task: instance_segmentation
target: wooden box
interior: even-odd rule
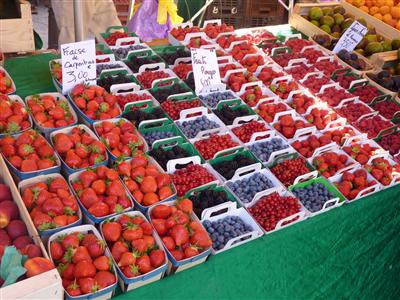
[[[273,25],[284,24],[288,22],[285,19],[286,10],[284,8],[278,1],[274,0],[246,0],[245,3],[245,27],[255,27]]]
[[[15,0],[17,4],[19,11],[21,17],[14,19],[0,19],[0,48],[4,53],[17,52],[29,52],[35,50],[33,30],[31,10],[30,2],[23,0]]]
[[[56,268],[51,270],[33,277],[25,279],[16,283],[0,289],[0,299],[63,299],[64,293],[61,278]],[[29,234],[36,244],[40,246],[44,257],[49,258],[41,240],[25,206],[18,190],[10,174],[2,156],[0,154],[0,182],[7,184],[10,188],[14,200],[18,206],[20,212],[21,218],[26,224]]]
[[[400,37],[400,31],[393,27],[378,19],[374,17],[354,6],[350,4],[343,0],[341,0],[341,4],[346,11],[347,12],[354,15],[357,18],[362,18],[370,25],[371,25],[375,27],[377,32],[384,32],[385,36],[391,39],[399,39]]]

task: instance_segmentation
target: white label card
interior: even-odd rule
[[[368,28],[363,25],[359,22],[358,21],[354,21],[351,25],[342,35],[333,50],[333,53],[338,53],[340,50],[344,49],[350,52],[354,50],[357,45],[367,33],[368,32]]]
[[[215,49],[203,49],[201,48],[197,49],[191,48],[191,54],[195,84],[196,93],[199,93],[205,89],[215,86],[221,85],[221,79]]]
[[[88,40],[80,42],[61,45],[62,72],[63,84],[63,94],[67,94],[74,86],[80,83],[84,83],[90,85],[96,85],[96,59],[95,40]]]

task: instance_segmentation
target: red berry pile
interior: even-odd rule
[[[253,206],[249,208],[249,212],[255,219],[266,231],[270,231],[274,230],[278,222],[283,219],[299,212],[301,207],[297,198],[290,196],[282,196],[275,192],[267,196],[263,197]],[[297,219],[293,219],[291,222],[295,221]],[[288,222],[282,225],[290,223]]]
[[[46,139],[34,130],[27,130],[17,137],[15,136],[5,136],[0,141],[1,152],[11,165],[21,172],[30,172],[47,169],[54,167],[57,162],[53,148],[49,144]]]
[[[14,92],[13,85],[12,87],[12,82],[11,78],[8,77],[4,71],[0,70],[0,94],[10,94]]]
[[[343,127],[332,129],[327,129],[323,134],[330,138],[329,139],[335,142],[340,146],[342,146],[348,138],[356,135],[355,131],[349,126],[343,126]]]
[[[330,77],[335,71],[345,68],[339,64],[336,60],[331,61],[329,60],[322,60],[318,62],[315,62],[313,66],[319,70],[324,72],[324,75]]]
[[[6,133],[10,134],[14,134],[20,131],[27,129],[32,126],[31,122],[29,120],[29,116],[27,111],[23,103],[16,101],[11,100],[8,96],[0,94],[0,134],[4,134]]]
[[[367,85],[367,86],[360,87],[356,87],[353,92],[352,90],[351,93],[355,96],[359,96],[359,99],[365,103],[369,104],[374,98],[380,96],[381,94],[377,87],[371,85]]]
[[[224,134],[222,135],[212,135],[208,138],[201,140],[195,142],[194,145],[196,149],[197,149],[204,159],[208,160],[213,158],[216,153],[220,151],[234,147],[239,145],[237,142],[233,141],[230,135],[228,134]]]
[[[153,226],[162,240],[165,247],[177,261],[195,256],[211,247],[212,241],[204,227],[199,222],[191,220],[191,215],[193,212],[193,203],[188,199],[183,199],[173,206],[169,206],[161,204],[152,209],[150,218]]]
[[[347,171],[343,173],[339,181],[334,183],[340,192],[349,200],[354,200],[358,195],[363,190],[362,196],[372,191],[371,189],[368,190],[367,188],[378,183],[374,180],[368,181],[367,175],[367,171],[364,169],[360,169],[352,173]]]
[[[363,165],[365,165],[368,161],[370,157],[370,156],[375,155],[378,149],[379,148],[371,146],[367,143],[363,144],[357,143],[353,143],[349,146],[343,147],[342,149],[350,156],[358,162]]]
[[[399,113],[400,111],[400,104],[396,103],[392,101],[382,101],[373,106],[373,108],[374,110],[379,112],[382,116],[389,120],[393,118],[394,114]]]
[[[194,188],[216,180],[212,174],[210,174],[208,170],[204,167],[200,165],[192,164],[182,169],[176,170],[174,174],[171,175],[172,180],[176,188],[178,196],[182,196],[188,191]]]
[[[258,75],[257,78],[262,81],[265,85],[270,85],[273,79],[279,77],[284,76],[284,73],[282,72],[278,72],[272,69],[274,68],[266,66],[265,66]]]
[[[55,149],[68,167],[76,169],[86,168],[105,161],[107,157],[106,152],[106,148],[104,144],[92,136],[82,128],[75,126],[69,134],[63,133],[57,133],[53,138],[53,144]]]
[[[205,26],[204,31],[207,35],[209,37],[213,39],[214,39],[221,33],[228,32],[232,32],[234,31],[234,27],[230,25],[228,25],[224,23],[220,25],[216,24],[212,24],[210,23]]]
[[[305,64],[299,64],[301,65],[297,65],[286,70],[287,73],[291,75],[295,80],[299,80],[303,79],[306,74],[311,72],[315,72],[316,71],[314,67],[312,66],[313,65],[309,66]]]
[[[186,79],[189,72],[193,71],[192,64],[180,63],[174,67],[173,70],[176,75],[181,79]]]
[[[122,38],[126,38],[130,36],[129,33],[116,31],[116,32],[111,33],[108,37],[104,38],[105,42],[109,45],[111,46],[115,46],[118,39]],[[131,42],[124,42],[120,44],[122,45],[127,45],[136,43],[133,41],[129,41]]]
[[[61,276],[64,288],[69,297],[77,297],[94,293],[107,287],[117,283],[117,278],[109,258],[105,253],[105,242],[92,233],[86,233],[74,232],[72,233],[58,236],[55,240],[51,242],[49,247],[50,254],[55,263],[57,269]]]
[[[334,152],[327,152],[320,155],[313,159],[313,164],[317,169],[324,177],[328,178],[335,175],[338,171],[348,166],[352,163],[347,155]]]
[[[166,263],[166,257],[163,249],[159,249],[153,236],[153,227],[146,219],[140,216],[132,216],[124,214],[115,219],[111,219],[106,223],[102,224],[101,229],[105,240],[111,250],[112,256],[123,274],[128,278],[136,277],[148,273]]]
[[[382,185],[387,186],[391,184],[394,178],[394,175],[399,175],[400,171],[400,164],[398,164],[392,165],[387,159],[381,158],[376,158],[372,160],[371,165],[367,164],[368,165],[365,165],[366,170],[377,180],[382,184]],[[397,183],[400,180],[396,180]]]
[[[306,139],[302,141],[297,140],[293,142],[291,146],[302,155],[307,158],[311,157],[316,149],[332,142],[331,138],[326,134],[319,136],[318,138],[315,134],[310,136]]]
[[[290,81],[286,82],[285,81],[281,81],[276,84],[272,84],[268,86],[271,91],[282,99],[287,99],[291,91],[297,90],[299,89],[299,85],[294,81]]]
[[[301,53],[301,57],[305,58],[307,59],[309,63],[314,64],[317,60],[319,58],[325,55],[323,53],[321,50],[310,48],[312,49],[308,49]]]
[[[394,124],[378,115],[372,117],[366,118],[354,123],[354,126],[360,130],[361,131],[368,134],[368,138],[372,139],[377,137],[379,133],[383,130],[394,126]]]
[[[210,43],[210,42],[204,39],[199,37],[194,37],[196,38],[191,38],[189,44],[187,46],[188,49],[195,48],[200,48],[202,46],[211,44]]]
[[[322,76],[321,78],[318,78],[317,75],[313,75],[315,76],[311,76],[302,83],[302,85],[306,87],[313,93],[318,93],[323,85],[325,85],[329,83],[330,82],[330,78],[326,76]]]
[[[167,100],[162,103],[161,106],[164,110],[169,116],[172,120],[178,120],[180,117],[180,112],[184,110],[192,108],[199,107],[203,104],[201,102],[198,98],[193,100],[182,100],[178,101],[174,100]]]
[[[130,157],[136,155],[144,150],[144,146],[145,144],[143,139],[140,135],[135,129],[134,125],[130,122],[123,119],[121,119],[115,123],[108,121],[104,121],[99,124],[95,127],[96,132],[100,138],[103,143],[112,154],[117,157]]]
[[[255,82],[259,79],[250,72],[246,72],[244,73],[234,73],[229,76],[227,84],[234,92],[236,92],[240,91],[242,85],[249,82]]]
[[[359,79],[359,78],[357,75],[353,74],[349,74],[347,75],[343,75],[337,76],[334,80],[334,81],[339,83],[339,84],[342,88],[347,89],[349,88],[352,81]]]
[[[153,80],[154,81],[158,79],[167,78],[171,76],[166,72],[162,70],[157,70],[159,71],[147,71],[143,72],[137,76],[137,78],[140,83],[143,87],[144,89],[148,89],[152,87]]]
[[[131,201],[119,177],[118,172],[105,166],[99,166],[99,167],[85,170],[79,174],[79,178],[72,183],[72,187],[83,206],[87,209],[89,214],[98,218],[104,217],[111,214],[118,213],[133,206]]]
[[[312,125],[302,120],[296,120],[290,115],[284,115],[279,118],[278,122],[273,125],[274,128],[281,133],[287,138],[293,138],[293,137],[298,129],[301,129],[307,127],[311,127]]]
[[[304,47],[313,45],[313,42],[309,40],[304,39],[300,39],[296,38],[297,39],[289,39],[289,40],[285,42],[285,45],[293,50],[293,52],[300,52]]]
[[[334,107],[338,106],[341,102],[341,101],[345,99],[354,98],[354,96],[343,89],[337,89],[334,87],[330,87],[325,89],[324,89],[323,93],[317,95],[321,100],[327,102],[328,106]]]
[[[186,34],[191,33],[199,32],[201,31],[199,27],[195,26],[191,27],[184,27],[186,28],[180,27],[175,27],[170,31],[171,35],[177,39],[179,41],[183,41],[186,35]]]
[[[133,92],[125,95],[117,95],[117,102],[121,109],[124,109],[124,106],[129,103],[139,101],[152,99],[152,96],[148,94],[138,94]]]
[[[227,71],[232,70],[238,69],[239,67],[234,63],[228,63],[222,66],[219,66],[219,69],[221,78],[224,78],[227,72]]]
[[[378,142],[384,149],[389,151],[390,154],[394,156],[400,152],[400,132],[396,132],[396,133],[389,135],[385,136]]]
[[[113,95],[106,92],[105,89],[99,86],[86,86],[82,84],[77,84],[73,89],[71,93],[72,100],[75,104],[86,116],[92,120],[102,120],[116,117],[116,116],[120,115],[120,110],[116,104],[117,100],[116,96]]]
[[[301,58],[301,57],[300,53],[294,52],[290,53],[286,53],[280,54],[274,57],[273,56],[274,61],[282,67],[286,67],[288,64],[290,60],[295,59]]]
[[[308,107],[309,107],[317,103],[317,100],[314,98],[301,93],[299,94],[294,94],[290,103],[288,103],[289,105],[290,106],[295,109],[297,113],[302,114],[303,114],[307,111]]]
[[[246,57],[240,61],[241,65],[246,68],[249,72],[255,72],[259,66],[261,66],[265,64],[265,60],[264,60],[263,56],[259,55],[254,55],[256,56],[252,56]]]
[[[305,117],[307,121],[315,126],[319,130],[323,130],[329,123],[330,122],[336,120],[338,116],[336,112],[330,109],[318,108],[317,107],[312,109],[310,114],[306,116]]]
[[[232,42],[239,41],[245,41],[248,39],[244,36],[237,36],[233,34],[228,36],[223,36],[219,37],[216,41],[221,48],[225,49],[229,48]]]
[[[71,192],[67,182],[61,177],[52,177],[35,183],[28,186],[21,190],[22,199],[29,213],[36,228],[43,231],[56,228],[60,228],[75,223],[79,219],[78,215],[79,207],[78,203],[74,196]]]
[[[249,142],[252,136],[255,132],[261,132],[269,130],[264,122],[255,121],[251,121],[251,122],[241,125],[238,127],[233,128],[232,131],[243,143],[245,143]]]
[[[353,122],[355,121],[362,116],[369,113],[373,112],[371,108],[364,104],[359,102],[352,101],[352,102],[347,103],[343,106],[340,108],[335,109],[340,115],[346,118],[347,118],[348,122]]]
[[[288,108],[283,102],[271,103],[264,102],[259,105],[255,111],[266,121],[269,123],[272,123],[276,113],[286,111],[288,110]]]
[[[237,61],[241,61],[244,57],[245,55],[249,54],[253,54],[257,53],[257,52],[256,48],[249,43],[248,42],[244,42],[237,45],[235,45],[230,53],[235,60]]]
[[[66,126],[71,124],[75,122],[74,118],[72,114],[67,100],[61,100],[57,101],[53,96],[49,95],[45,95],[41,96],[37,95],[33,95],[27,102],[29,108],[31,113],[34,117],[37,122],[41,127],[48,128],[57,128]]]
[[[270,168],[271,171],[286,188],[292,185],[297,177],[306,174],[310,172],[306,165],[306,160],[300,156],[294,159],[288,159],[281,162],[275,165],[274,167]]]
[[[262,88],[258,86],[257,86],[253,88],[248,88],[243,95],[240,96],[243,101],[248,105],[251,107],[252,107],[256,106],[260,99],[262,99],[268,97],[268,95],[264,95],[263,92]]]

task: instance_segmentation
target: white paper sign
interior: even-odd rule
[[[215,49],[203,49],[201,48],[197,49],[191,48],[191,54],[196,93],[199,93],[209,88],[216,86],[221,86],[221,79]]]
[[[354,50],[357,45],[367,33],[368,32],[368,28],[363,25],[359,22],[358,21],[354,21],[351,25],[342,35],[333,50],[333,53],[337,53],[341,50],[344,49],[349,51],[350,52]]]
[[[95,56],[96,52],[94,39],[80,42],[61,45],[62,70],[63,86],[63,94],[67,94],[76,84],[81,83],[92,85],[96,85],[96,60]]]

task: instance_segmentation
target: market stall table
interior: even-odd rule
[[[400,198],[400,186],[398,185],[350,204],[346,205],[254,241],[218,255],[210,257],[208,262],[197,267],[177,274],[125,294],[119,295],[117,299],[129,299],[133,297],[143,299],[180,299],[189,297],[195,299],[245,299],[255,298],[282,299],[349,298],[396,299],[400,297],[398,286],[400,278]],[[48,61],[55,58],[55,54],[43,54],[27,57],[8,59],[5,66],[17,85],[17,93],[22,97],[36,93],[55,91],[49,72]]]

